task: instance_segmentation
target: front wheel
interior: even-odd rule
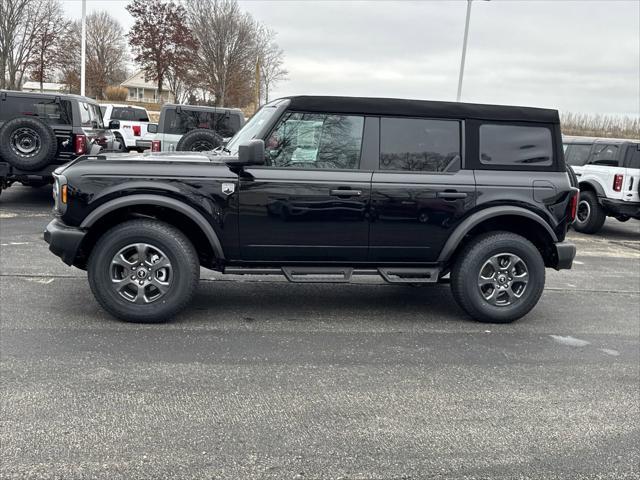
[[[96,244],[90,256],[88,267],[88,276],[91,289],[96,299],[103,308],[116,317],[128,322],[157,323],[171,319],[189,303],[196,289],[199,278],[199,264],[197,254],[192,244],[184,234],[173,226],[156,220],[142,219],[128,221],[109,230]]]
[[[475,319],[482,322],[503,323],[510,323],[524,316],[536,305],[542,294],[545,282],[545,266],[541,254],[534,245],[522,236],[508,232],[491,232],[479,236],[468,243],[459,254],[451,273],[451,287],[453,295],[459,306]]]

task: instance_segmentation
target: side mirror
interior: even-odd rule
[[[238,160],[234,164],[245,165],[264,165],[265,161],[265,148],[264,141],[260,139],[253,139],[248,142],[238,147]]]
[[[120,129],[120,122],[117,120],[111,120],[109,123],[108,128],[111,130],[115,130]]]
[[[147,125],[147,132],[149,133],[156,134],[158,131],[158,124],[155,124],[151,123]]]

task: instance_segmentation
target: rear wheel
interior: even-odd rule
[[[451,273],[451,287],[453,295],[459,306],[475,319],[482,322],[507,323],[517,320],[528,313],[537,303],[543,291],[545,282],[545,266],[541,254],[534,245],[522,236],[508,232],[492,232],[479,236],[468,243],[459,254]]]
[[[574,222],[573,226],[576,231],[589,234],[598,232],[602,227],[605,221],[606,217],[604,210],[600,205],[597,197],[595,193],[591,191],[582,191],[580,193],[575,222]]]
[[[95,297],[103,308],[113,315],[125,321],[147,323],[156,323],[169,320],[187,306],[195,291],[199,278],[199,264],[197,254],[192,244],[184,234],[171,225],[155,220],[142,219],[129,221],[111,229],[98,241],[91,254],[88,266],[88,276],[91,289]]]

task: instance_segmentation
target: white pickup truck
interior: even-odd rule
[[[116,138],[121,145],[123,151],[134,150],[142,150],[136,145],[136,141],[144,137],[147,133],[149,122],[149,116],[147,110],[141,107],[119,104],[101,104],[100,107],[103,117],[104,123],[114,134]]]

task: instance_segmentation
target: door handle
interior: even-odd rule
[[[436,197],[438,198],[442,198],[446,200],[450,200],[461,199],[468,197],[467,193],[463,192],[449,191],[442,191],[436,193]]]
[[[330,191],[330,195],[335,196],[358,196],[362,195],[362,191],[358,190],[342,189],[333,189]]]

